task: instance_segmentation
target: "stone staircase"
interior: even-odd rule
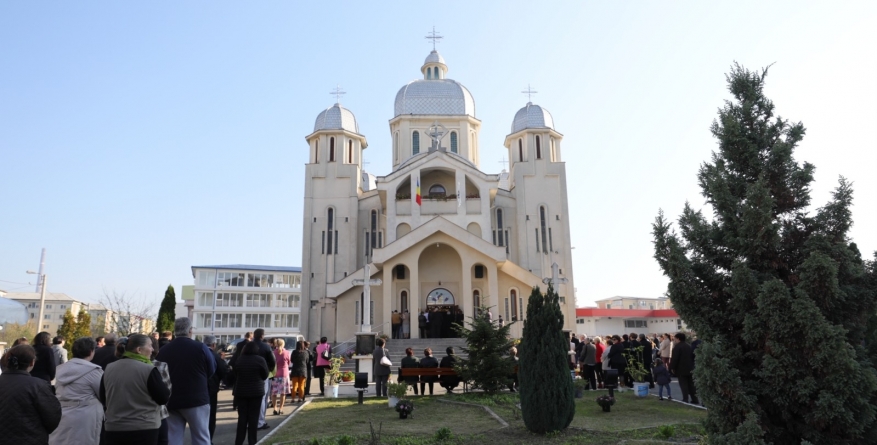
[[[405,349],[411,347],[414,351],[414,356],[419,359],[423,357],[423,351],[428,347],[432,349],[434,357],[440,361],[446,354],[446,348],[450,346],[454,348],[455,354],[463,358],[469,357],[462,351],[466,344],[465,340],[461,338],[450,338],[428,339],[389,339],[384,347],[390,352],[389,357],[393,364],[391,368],[391,379],[395,381],[401,361],[405,356]],[[355,371],[355,361],[348,361],[341,366],[342,371]]]

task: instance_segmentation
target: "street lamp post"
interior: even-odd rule
[[[41,332],[44,314],[47,276],[46,274],[39,274],[36,272],[29,270],[25,272],[28,274],[38,274],[41,282],[40,291],[40,303],[39,310],[38,314],[39,318],[37,326],[37,332]]]

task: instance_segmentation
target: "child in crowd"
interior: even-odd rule
[[[668,400],[673,400],[670,387],[671,377],[669,371],[664,365],[663,361],[659,359],[654,361],[653,368],[652,369],[655,381],[659,388],[659,400],[664,400],[663,395],[664,388],[666,388],[668,395]]]

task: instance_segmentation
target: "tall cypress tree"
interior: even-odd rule
[[[706,427],[711,442],[724,444],[875,443],[875,371],[861,345],[877,305],[873,263],[865,262],[846,234],[851,226],[852,189],[842,177],[830,203],[809,214],[814,165],[796,162],[792,153],[805,134],[805,126],[774,116],[774,105],[763,93],[767,69],[754,73],[735,64],[726,78],[734,100],[727,101],[711,128],[719,148],[699,170],[698,181],[713,214],[710,219],[686,204],[678,223],[682,234],[677,235],[661,212],[654,225],[656,259],[669,279],[668,291],[676,310],[705,342],[698,348],[695,379],[700,400],[709,408]]]
[[[169,285],[166,291],[160,307],[157,320],[156,329],[158,332],[173,331],[174,325],[176,301],[174,289],[172,285]]]
[[[574,391],[568,364],[569,343],[562,333],[564,317],[559,304],[559,297],[550,285],[547,294],[543,297],[538,286],[534,288],[528,300],[527,316],[524,322],[523,335],[519,350],[519,380],[522,417],[528,430],[537,433],[544,433],[562,430],[569,426],[575,414]]]

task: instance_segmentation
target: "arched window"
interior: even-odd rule
[[[408,292],[403,290],[400,295],[400,311],[403,312],[408,310]]]
[[[473,313],[479,313],[479,311],[482,305],[481,302],[481,295],[480,291],[476,289],[477,290],[473,290],[473,306],[474,310]]]
[[[457,144],[458,146],[457,137],[457,133],[455,132],[451,132],[450,136],[451,152],[454,153],[458,153],[458,149]]]
[[[319,163],[319,140],[315,140],[315,144],[314,161],[315,163]]]
[[[378,241],[378,219],[377,210],[371,210],[370,227],[370,236],[369,253],[370,257],[374,248],[380,247]]]
[[[435,195],[442,195],[442,196],[446,195],[446,191],[445,187],[440,184],[436,184],[431,186],[428,193],[430,196]]]
[[[419,153],[420,149],[420,141],[419,132],[415,130],[412,134],[412,153],[416,155],[417,154]]]
[[[433,68],[434,72],[434,78],[436,79],[440,79],[439,72],[439,68],[437,67],[435,67]]]
[[[329,146],[329,162],[334,162],[335,160],[335,139],[334,137],[330,137]]]
[[[539,135],[535,136],[536,152],[536,159],[540,159],[542,158],[541,145],[541,139]]]
[[[503,212],[501,208],[497,208],[496,213],[496,228],[494,231],[494,244],[498,246],[504,246],[503,219]]]
[[[518,321],[518,303],[517,292],[515,289],[511,289],[509,294],[511,314],[509,314],[511,317],[511,321]]]
[[[349,139],[348,144],[348,163],[353,163],[353,141]]]
[[[522,139],[519,139],[518,143],[519,155],[519,162],[523,162],[524,161],[523,156]]]
[[[399,133],[397,132],[395,133],[394,134],[394,152],[395,160],[398,162],[400,158],[399,147]]]
[[[547,231],[546,227],[547,223],[546,218],[546,211],[544,206],[540,206],[540,223],[542,232],[541,235],[542,247],[543,253],[547,253],[549,248],[547,237]]]
[[[556,145],[555,138],[551,137],[550,140],[551,161],[553,162],[557,162]]]
[[[327,229],[323,234],[323,253],[328,254],[337,254],[337,244],[338,232],[334,226],[334,209],[330,207],[327,211]]]

